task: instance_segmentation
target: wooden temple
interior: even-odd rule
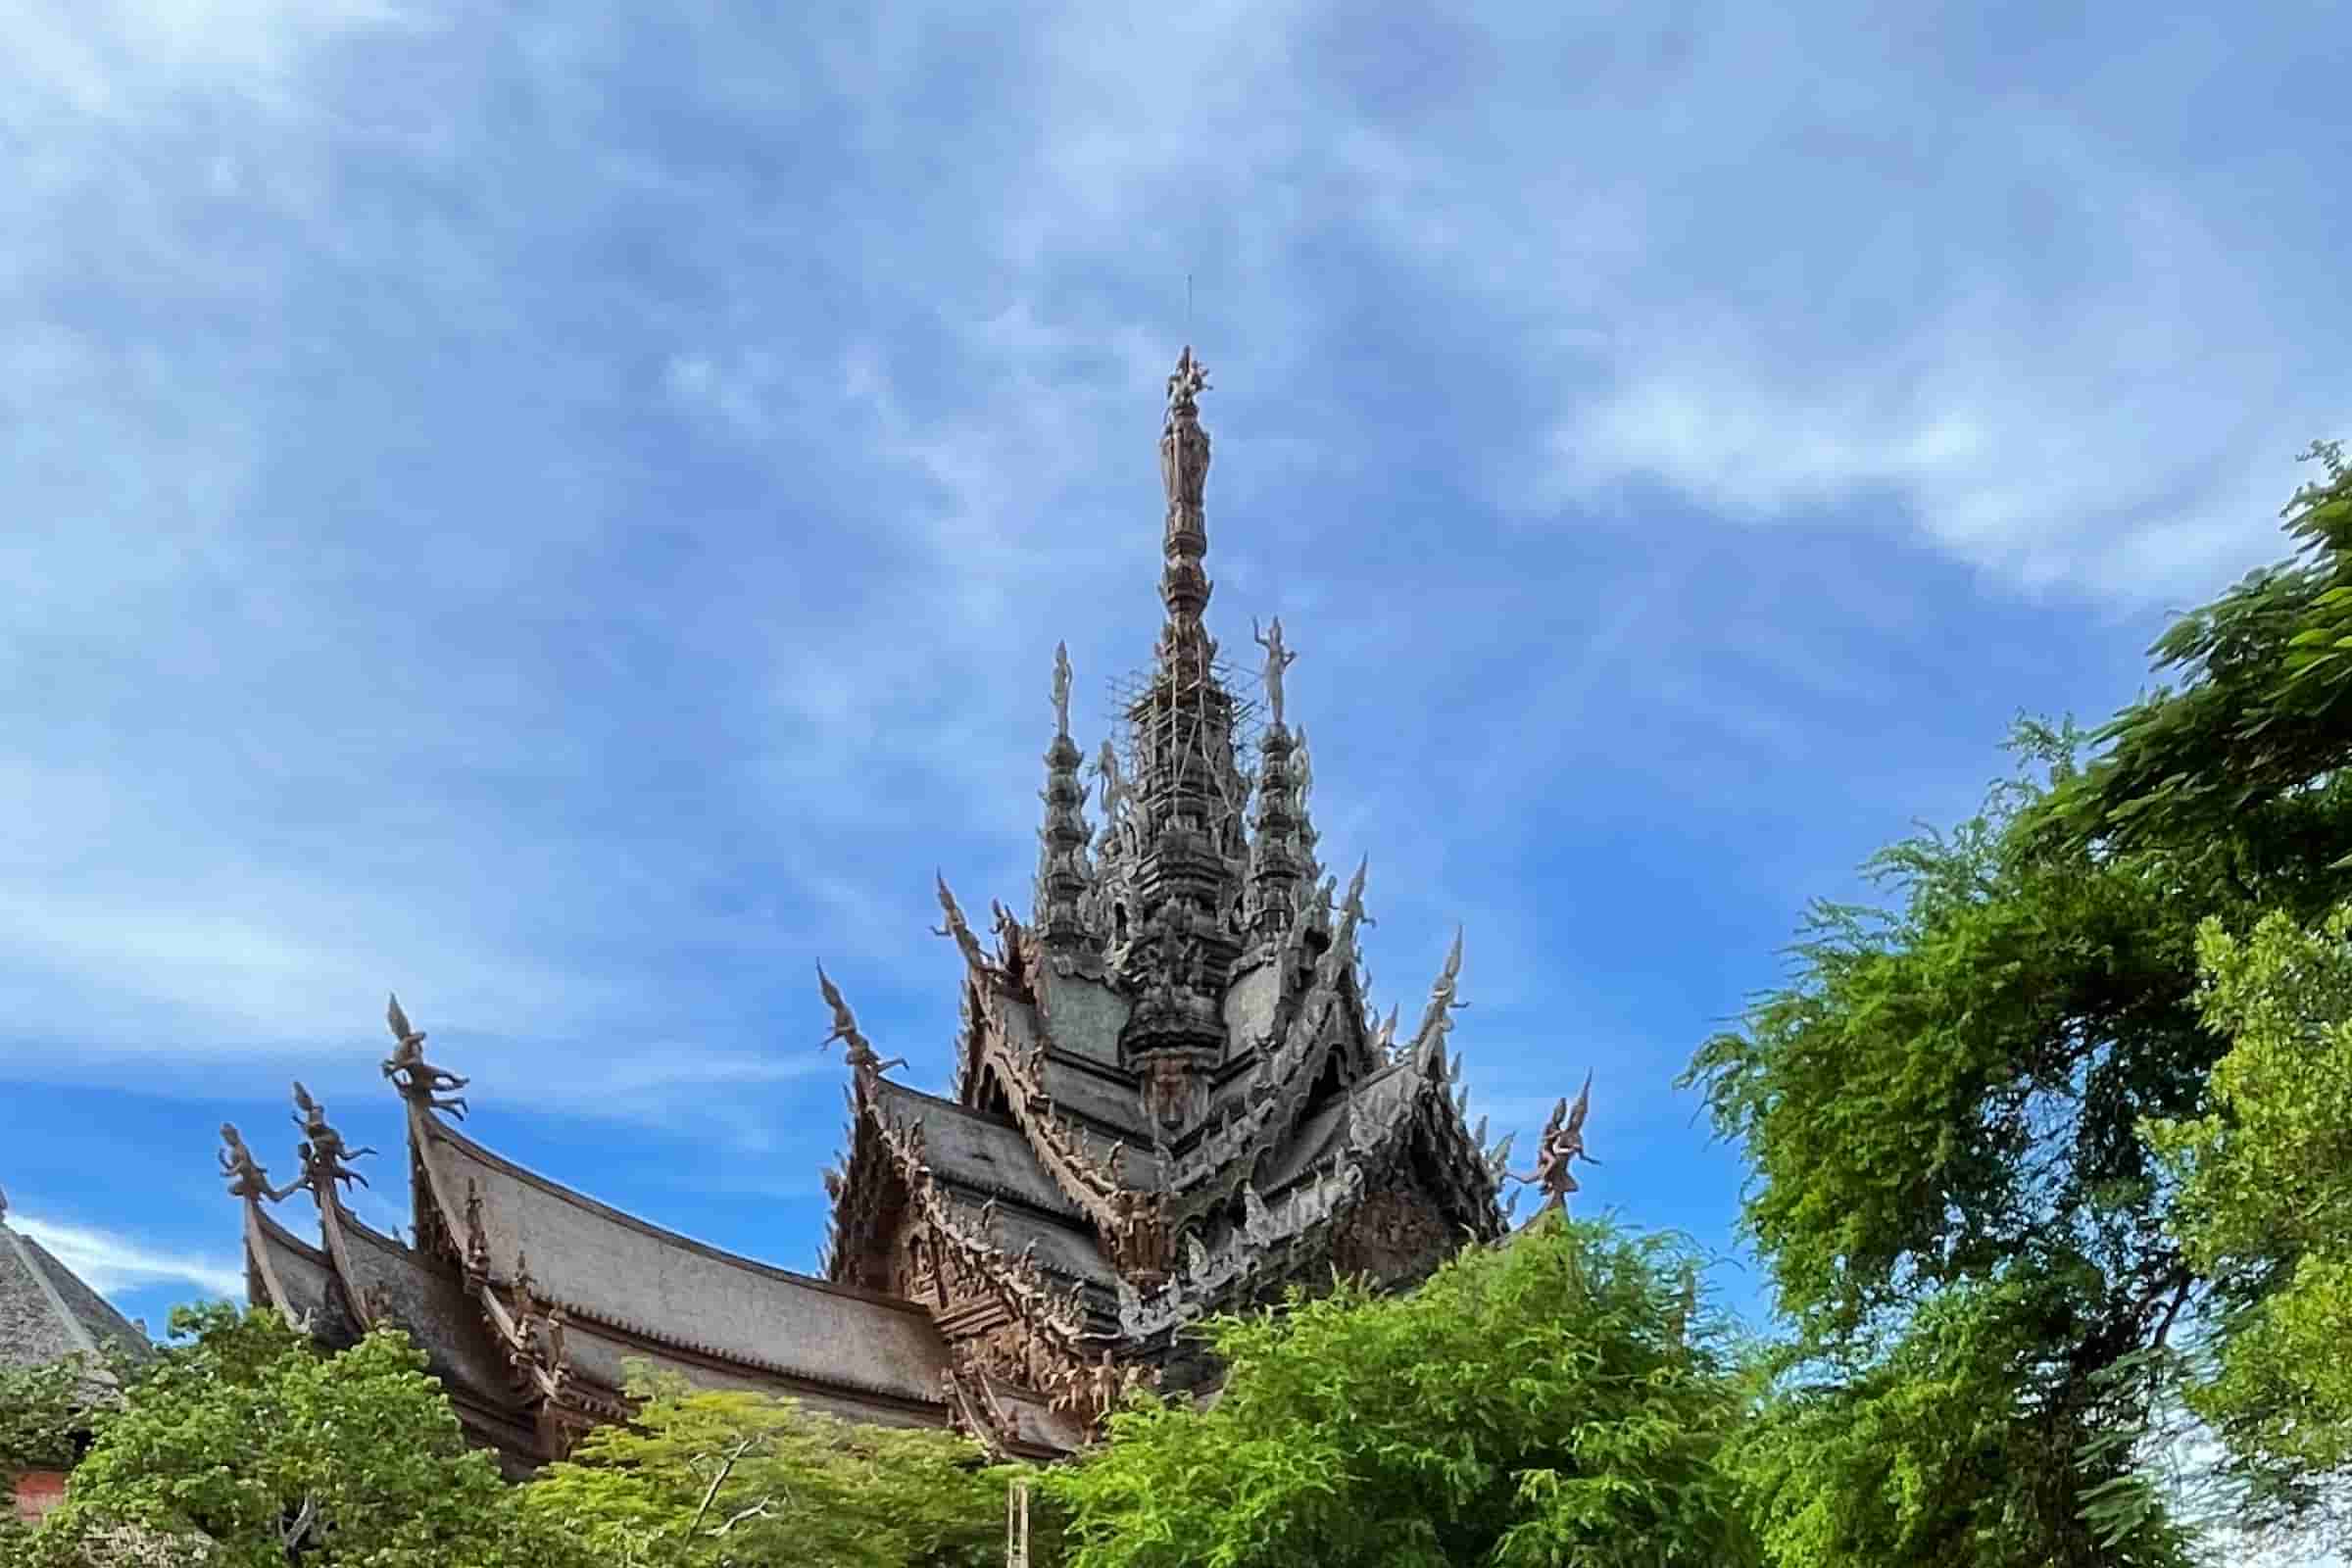
[[[1196,403],[1206,377],[1188,348],[1170,381],[1159,458],[1166,498],[1161,629],[1150,668],[1121,694],[1125,736],[1088,760],[1070,733],[1067,656],[1056,650],[1038,872],[1026,922],[998,904],[985,945],[941,881],[942,934],[957,946],[962,1023],[951,1095],[897,1084],[829,977],[818,980],[850,1060],[848,1148],[825,1181],[834,1208],[820,1275],[795,1272],[688,1240],[514,1164],[460,1130],[465,1081],[432,1063],[395,1002],[386,1075],[405,1100],[415,1236],[409,1245],[359,1222],[338,1197],[354,1156],[299,1084],[303,1176],[278,1191],[228,1127],[221,1165],[242,1204],[249,1294],[332,1344],[395,1323],[426,1350],[468,1431],[519,1473],[563,1453],[581,1432],[626,1415],[623,1363],[637,1357],[705,1387],[761,1389],[859,1422],[958,1427],[1000,1453],[1048,1458],[1081,1447],[1132,1387],[1211,1396],[1220,1376],[1189,1331],[1201,1317],[1355,1273],[1390,1288],[1414,1283],[1466,1243],[1501,1237],[1504,1147],[1483,1148],[1447,1049],[1461,939],[1409,1030],[1372,1013],[1359,951],[1364,868],[1342,891],[1317,858],[1306,740],[1285,715],[1282,625],[1255,634],[1263,701],[1244,695],[1200,618],[1210,596],[1201,493],[1211,451]],[[270,1207],[298,1188],[317,1204],[317,1240],[295,1235]]]

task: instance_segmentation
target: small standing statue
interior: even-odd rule
[[[861,1076],[869,1073],[878,1074],[894,1066],[906,1065],[906,1057],[881,1059],[858,1029],[854,1015],[839,990],[824,972],[820,961],[816,967],[822,995],[833,1013],[833,1029],[819,1045],[820,1053],[835,1040],[844,1041],[847,1059],[854,1071]]]
[[[1121,808],[1131,797],[1130,787],[1122,776],[1111,741],[1104,739],[1093,767],[1101,780],[1101,804],[1105,816],[1105,839],[1114,834]]]
[[[229,1179],[228,1191],[233,1197],[278,1201],[301,1185],[299,1181],[282,1189],[270,1187],[266,1169],[256,1161],[233,1124],[224,1122],[220,1128],[223,1147],[218,1152],[222,1175]]]
[[[1303,724],[1297,733],[1292,762],[1292,775],[1297,797],[1302,805],[1311,793],[1312,778],[1312,762]]]
[[[1066,653],[1066,643],[1057,643],[1052,692],[1056,718],[1056,736],[1066,736],[1069,731],[1069,700],[1071,685],[1071,669]]]
[[[1275,615],[1267,632],[1260,634],[1254,617],[1252,621],[1253,640],[1267,652],[1263,677],[1268,696],[1271,722],[1277,727],[1283,727],[1285,719],[1285,697],[1284,676],[1290,664],[1296,662],[1298,654],[1285,648],[1281,618]]]
[[[395,1081],[396,1087],[406,1100],[430,1109],[451,1111],[462,1121],[466,1113],[466,1101],[449,1092],[465,1088],[470,1080],[425,1062],[421,1049],[426,1033],[414,1029],[394,994],[388,998],[387,1022],[397,1043],[394,1053],[381,1063],[382,1076]]]
[[[1208,389],[1205,368],[1186,346],[1174,373],[1168,377],[1168,404],[1160,447],[1163,486],[1172,515],[1200,508],[1209,458],[1208,439],[1198,423],[1197,394]]]
[[[1568,1196],[1580,1189],[1570,1167],[1578,1159],[1596,1164],[1602,1163],[1586,1152],[1582,1131],[1588,1110],[1592,1075],[1591,1071],[1573,1105],[1563,1097],[1558,1102],[1543,1134],[1533,1170],[1525,1175],[1510,1173],[1509,1180],[1539,1187],[1545,1195],[1545,1208],[1555,1203],[1565,1209]]]
[[[335,1184],[368,1186],[366,1177],[351,1166],[350,1160],[377,1153],[371,1147],[350,1150],[339,1133],[326,1122],[323,1109],[299,1081],[293,1083],[293,1098],[298,1108],[292,1119],[306,1136],[299,1148],[305,1174],[297,1186],[307,1186],[321,1200],[332,1198]]]
[[[1112,1351],[1104,1348],[1090,1376],[1092,1401],[1100,1417],[1107,1417],[1120,1405],[1124,1392],[1124,1378],[1114,1361]]]

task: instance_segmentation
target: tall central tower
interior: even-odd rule
[[[1206,1114],[1209,1084],[1227,1055],[1228,1039],[1219,1000],[1247,942],[1249,855],[1244,823],[1249,785],[1236,760],[1240,706],[1219,675],[1216,644],[1201,619],[1214,587],[1203,568],[1207,540],[1202,492],[1212,450],[1199,416],[1198,396],[1208,387],[1204,368],[1187,347],[1172,376],[1158,454],[1166,505],[1160,593],[1165,614],[1149,676],[1126,707],[1131,766],[1126,822],[1112,834],[1103,871],[1109,906],[1110,961],[1136,1002],[1119,1039],[1120,1060],[1141,1079],[1147,1111],[1159,1134],[1176,1138]]]

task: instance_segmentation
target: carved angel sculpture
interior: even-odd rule
[[[821,993],[833,1014],[833,1028],[817,1048],[822,1052],[836,1039],[844,1042],[847,1060],[855,1072],[878,1074],[894,1066],[906,1065],[906,1057],[881,1059],[858,1029],[854,1014],[839,990],[826,974],[819,960],[816,967]]]
[[[1069,726],[1069,700],[1071,685],[1071,670],[1066,652],[1066,644],[1057,642],[1053,682],[1053,702],[1056,717],[1056,735],[1067,735]]]
[[[1106,828],[1116,821],[1121,807],[1130,797],[1129,787],[1121,774],[1115,752],[1110,741],[1102,741],[1093,769],[1102,780],[1101,805],[1106,816]]]
[[[282,1189],[270,1187],[266,1170],[255,1160],[233,1124],[223,1122],[220,1129],[223,1148],[218,1152],[221,1172],[229,1181],[228,1191],[232,1196],[277,1201],[301,1185],[299,1181]]]
[[[451,1111],[461,1120],[466,1115],[466,1100],[449,1092],[465,1088],[470,1080],[428,1063],[420,1050],[427,1035],[414,1029],[394,995],[388,998],[387,1022],[397,1043],[393,1054],[381,1063],[382,1075],[392,1080],[403,1097],[429,1109]]]
[[[332,1198],[335,1184],[369,1186],[365,1176],[352,1167],[350,1161],[377,1152],[370,1147],[350,1150],[339,1133],[326,1122],[322,1107],[297,1080],[293,1085],[293,1096],[298,1109],[293,1118],[306,1137],[298,1147],[305,1172],[298,1186],[307,1186],[320,1199]]]
[[[1285,648],[1281,618],[1277,616],[1272,619],[1269,631],[1261,633],[1254,618],[1252,622],[1253,640],[1266,651],[1263,677],[1267,693],[1271,723],[1283,727],[1285,719],[1285,697],[1284,676],[1290,664],[1296,662],[1298,654]]]
[[[1545,1207],[1555,1202],[1564,1206],[1567,1196],[1580,1189],[1570,1167],[1575,1160],[1600,1164],[1585,1151],[1582,1130],[1587,1114],[1592,1077],[1591,1071],[1574,1103],[1561,1098],[1545,1127],[1532,1171],[1526,1174],[1510,1173],[1509,1180],[1540,1188],[1545,1195]]]

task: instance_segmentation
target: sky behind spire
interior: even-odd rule
[[[1069,645],[1074,740],[1089,758],[1116,721],[1110,681],[1152,661],[1164,506],[1153,465],[1168,365],[1188,337],[1216,368],[1211,632],[1245,655],[1250,617],[1285,618],[1288,718],[1312,730],[1321,859],[1344,868],[1368,852],[1374,1001],[1414,1015],[1463,922],[1461,1051],[1479,1113],[1528,1151],[1555,1099],[1595,1073],[1581,1203],[1729,1247],[1740,1171],[1668,1085],[1702,1037],[1772,980],[1805,900],[1857,893],[1851,867],[1887,838],[1974,808],[2017,710],[2100,717],[2137,691],[2164,618],[2276,554],[2297,449],[2352,426],[2343,378],[2341,156],[2352,122],[2319,48],[2331,9],[2316,4],[1902,13],[1880,7],[1488,9],[1478,29],[1414,4],[833,10],[366,0],[88,0],[0,23],[0,127],[21,154],[0,189],[0,580],[11,738],[0,770],[0,1173],[20,1228],[59,1243],[133,1316],[236,1281],[236,1218],[212,1155],[224,1117],[284,1179],[294,1170],[286,1084],[302,1077],[354,1145],[399,1146],[380,998],[393,988],[469,1090],[471,1134],[613,1203],[791,1267],[813,1265],[842,1073],[809,974],[819,956],[908,1083],[946,1086],[960,960],[929,933],[934,866],[972,899],[1027,907],[1055,642]],[[363,1218],[406,1223],[400,1160],[376,1158]],[[1754,1276],[1727,1267],[1715,1287],[1752,1310]]]

